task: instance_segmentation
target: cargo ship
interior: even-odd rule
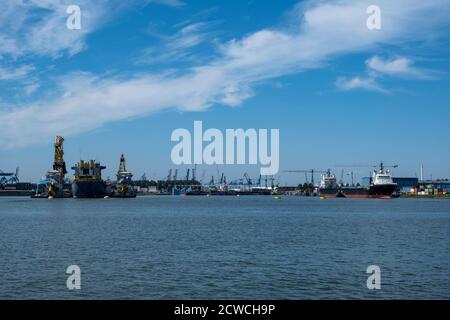
[[[19,183],[9,184],[0,184],[0,196],[31,196],[34,192],[35,187],[36,189],[36,184],[27,183],[23,183],[17,182]]]
[[[26,182],[19,182],[19,167],[17,167],[15,173],[7,173],[0,170],[0,196],[30,196],[34,191],[37,185]]]
[[[71,169],[75,171],[74,177],[74,181],[72,183],[72,193],[74,198],[102,198],[108,195],[107,187],[106,183],[102,180],[101,171],[107,168],[99,163],[92,160],[86,162],[80,159],[80,162],[76,164]]]
[[[329,169],[322,177],[319,187],[319,192],[321,197],[330,198],[370,198],[389,199],[395,196],[397,184],[393,182],[392,176],[389,170],[386,170],[383,162],[381,162],[378,170],[373,171],[369,186],[344,186],[337,184],[336,177]]]

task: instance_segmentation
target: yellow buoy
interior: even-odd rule
[[[49,195],[51,196],[48,196],[48,199],[51,200],[53,199],[53,196]]]
[[[327,198],[323,196],[320,196],[321,201],[322,200],[325,200]]]
[[[109,196],[105,196],[104,199],[109,199],[110,197]]]
[[[275,201],[276,200],[280,200],[282,198],[279,196],[274,196]]]

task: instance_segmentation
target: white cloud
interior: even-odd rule
[[[27,96],[31,95],[36,92],[39,88],[40,87],[39,83],[35,82],[34,83],[30,83],[25,85],[24,89],[25,93]]]
[[[356,77],[350,78],[341,77],[337,79],[335,85],[340,89],[346,91],[361,89],[369,91],[373,91],[383,93],[388,93],[388,91],[380,86],[375,79],[369,77],[367,78]]]
[[[185,6],[185,2],[178,0],[150,0],[150,2],[152,2],[156,3],[170,6],[175,7],[180,7]]]
[[[248,35],[244,38],[231,41],[221,46],[218,58],[187,70],[168,75],[142,74],[126,79],[119,76],[111,78],[85,74],[70,76],[60,80],[60,88],[53,100],[42,101],[8,110],[0,111],[0,120],[4,125],[0,127],[0,142],[5,145],[14,146],[46,141],[56,134],[73,135],[97,128],[108,122],[148,115],[163,109],[172,108],[189,111],[203,110],[213,104],[238,105],[253,95],[252,87],[261,81],[318,67],[338,56],[350,53],[370,51],[387,44],[393,46],[398,43],[423,40],[432,32],[437,32],[449,26],[448,16],[450,9],[449,0],[412,1],[408,0],[377,0],[383,15],[382,30],[372,31],[366,28],[366,8],[372,1],[339,0],[333,1],[307,1],[296,7],[294,23],[285,29],[264,29]],[[362,86],[368,89],[376,89],[376,83],[363,79],[342,79],[341,85],[348,88]]]
[[[5,56],[16,58],[31,54],[56,58],[65,54],[73,55],[86,48],[86,36],[112,17],[136,5],[145,5],[151,3],[157,3],[177,7],[185,5],[182,1],[174,0],[129,0],[125,1],[119,0],[30,0],[26,1],[18,0],[0,1],[0,57]],[[66,22],[69,15],[66,11],[67,7],[74,4],[78,5],[81,10],[81,30],[69,30],[66,26]]]
[[[2,1],[0,13],[0,44],[6,44],[0,46],[0,56],[9,56],[15,58],[30,54],[45,56],[57,57],[64,53],[72,55],[82,50],[85,46],[84,40],[86,35],[94,29],[98,22],[103,12],[107,12],[104,0],[98,1],[81,0],[76,2],[81,8],[82,30],[68,30],[66,27],[66,20],[68,16],[66,9],[72,2],[64,0],[47,0],[43,1],[33,0],[29,1]]]
[[[434,79],[436,74],[436,73],[429,70],[421,69],[417,68],[413,66],[414,63],[411,59],[403,57],[399,57],[391,60],[387,59],[385,60],[377,56],[375,56],[366,61],[367,66],[372,70],[378,73],[383,74],[390,76],[403,78],[426,79]]]
[[[185,26],[171,36],[166,36],[159,34],[158,36],[163,44],[154,46],[144,49],[142,54],[134,61],[139,64],[148,64],[166,62],[172,63],[181,60],[191,60],[195,58],[192,52],[193,49],[211,38],[215,33],[207,30],[214,22],[197,22]]]
[[[413,66],[414,63],[411,59],[403,57],[398,57],[394,59],[383,59],[377,56],[373,56],[365,62],[368,68],[368,77],[355,77],[351,78],[341,77],[336,80],[335,85],[340,89],[346,91],[360,89],[384,93],[389,93],[389,91],[383,88],[378,82],[379,75],[384,75],[406,79],[412,79],[429,80],[436,79],[437,72],[429,70],[417,68]]]
[[[19,67],[13,68],[8,68],[0,67],[0,81],[5,80],[17,80],[25,78],[28,75],[35,69],[33,66],[29,65],[24,65]]]

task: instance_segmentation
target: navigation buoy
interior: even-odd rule
[[[325,200],[327,198],[323,196],[320,196],[321,201],[322,200]]]
[[[282,198],[279,196],[274,196],[275,201],[276,200],[280,200]]]
[[[54,197],[50,195],[49,197],[48,195],[48,199],[51,200],[54,198]]]

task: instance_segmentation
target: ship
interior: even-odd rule
[[[36,185],[31,183],[25,182],[19,182],[19,167],[17,167],[15,173],[4,172],[0,169],[0,196],[29,196],[35,191],[33,191],[36,187]]]
[[[107,167],[101,165],[93,160],[87,161],[80,160],[77,164],[74,165],[71,169],[75,171],[74,177],[74,181],[72,183],[72,193],[74,198],[103,198],[108,196],[107,184],[103,181],[101,175],[101,171]]]
[[[386,170],[386,165],[382,161],[378,166],[379,170],[374,170],[368,186],[344,186],[337,183],[336,176],[329,170],[323,175],[318,189],[321,197],[330,198],[368,198],[389,199],[394,197],[397,186],[397,184],[393,182],[392,176],[390,170]],[[391,167],[397,167],[396,165]]]
[[[252,180],[247,173],[244,174],[247,184],[244,184],[244,179],[239,179],[239,181],[232,181],[229,185],[225,176],[222,172],[220,180],[217,185],[214,180],[214,175],[211,179],[209,185],[203,187],[199,186],[191,186],[185,191],[185,195],[197,195],[220,196],[236,196],[259,195],[274,195],[277,191],[277,187],[274,186],[273,181],[274,180],[272,177],[272,185],[270,188],[267,184],[267,176],[265,187],[261,183],[261,175],[256,185],[253,184]]]
[[[24,183],[19,182],[17,183],[10,184],[8,183],[4,184],[0,184],[0,196],[31,196],[34,192],[35,187],[36,189],[36,185],[28,182]]]
[[[63,147],[64,143],[64,138],[61,136],[56,136],[54,147],[54,160],[52,169],[48,170],[45,176],[40,181],[36,189],[36,191],[32,196],[32,198],[67,198],[72,197],[71,189],[69,181],[65,179],[65,175],[67,174],[66,165],[64,158],[64,151]]]
[[[123,153],[120,158],[119,167],[117,174],[116,173],[117,178],[117,182],[112,186],[112,190],[110,196],[116,198],[136,198],[136,193],[134,189],[132,178],[133,174],[126,169],[126,161]]]

